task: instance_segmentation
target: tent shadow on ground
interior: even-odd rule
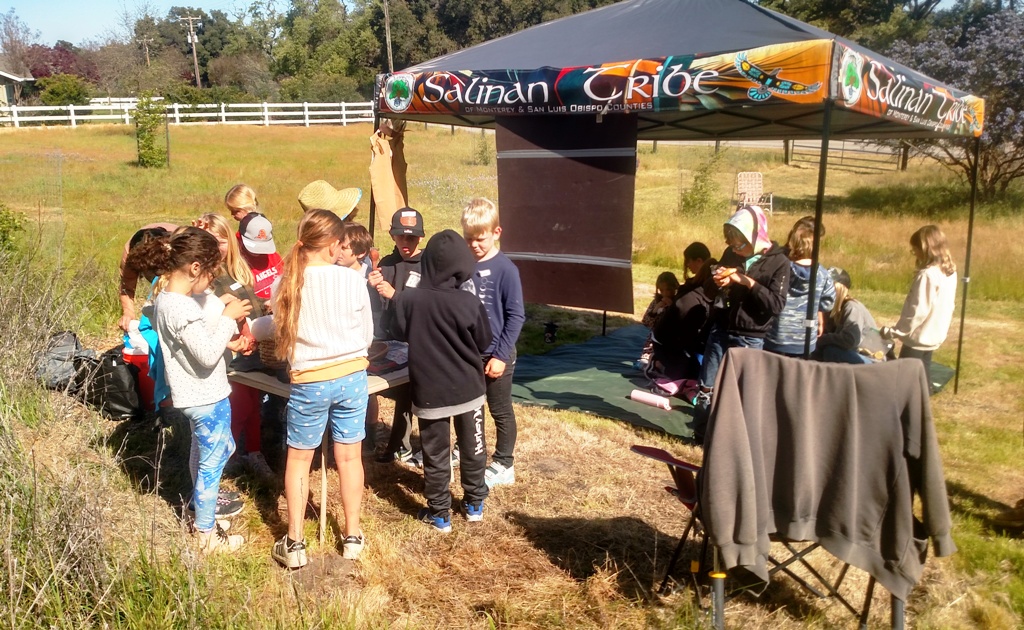
[[[665,569],[677,538],[663,533],[638,518],[622,516],[610,518],[538,517],[512,510],[505,516],[510,522],[522,528],[527,539],[532,545],[546,554],[553,564],[566,571],[573,579],[584,582],[604,567],[616,574],[616,589],[624,597],[646,601],[653,599],[653,590]]]

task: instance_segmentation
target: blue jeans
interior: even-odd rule
[[[225,464],[235,448],[230,425],[231,415],[230,400],[226,398],[212,404],[181,409],[181,411],[190,422],[195,442],[198,446],[198,469],[195,474],[193,499],[195,512],[195,526],[197,530],[205,532],[213,529],[215,525],[215,513],[221,477]]]
[[[363,370],[336,379],[305,384],[293,383],[287,407],[287,443],[290,447],[303,450],[310,450],[320,446],[329,420],[331,424],[332,438],[336,444],[351,444],[361,442],[365,436],[365,418],[368,399],[367,372]]]
[[[727,350],[734,347],[743,347],[757,349],[762,349],[764,345],[763,338],[735,334],[721,329],[715,324],[710,333],[705,349],[699,380],[702,387],[709,389],[713,387],[721,362]]]

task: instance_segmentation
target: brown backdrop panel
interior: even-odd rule
[[[524,291],[524,298],[527,302],[578,307],[627,313],[634,313],[631,269],[627,268],[583,264],[525,260],[513,260],[519,270]]]
[[[497,119],[498,177],[502,227],[502,249],[516,260],[522,274],[525,300],[533,302],[628,312],[633,312],[631,268],[633,205],[635,186],[636,123],[632,116],[608,116],[599,124],[594,116],[554,117]],[[524,254],[538,260],[523,260],[515,254]],[[544,255],[553,255],[558,260],[546,260]]]

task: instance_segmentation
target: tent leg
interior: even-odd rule
[[[819,162],[818,184],[815,211],[815,226],[809,284],[810,287],[816,287],[820,248],[821,228],[823,212],[823,203],[825,191],[833,101],[829,100],[824,104],[823,123]],[[806,314],[804,350],[804,358],[809,358],[813,321],[813,334],[817,334],[817,299],[809,299]]]
[[[956,365],[954,381],[954,394],[958,393],[963,341],[965,317],[970,277],[970,267],[973,235],[977,190],[977,182],[980,152],[980,138],[975,138],[973,150],[973,161],[971,171],[971,190],[968,235],[962,281],[963,285],[961,310],[959,328]]]

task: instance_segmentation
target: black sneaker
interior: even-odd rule
[[[218,496],[215,512],[215,519],[223,519],[235,516],[243,510],[244,506],[244,502],[238,499],[231,500],[223,496]],[[190,502],[187,508],[188,516],[194,519],[195,515],[194,502]]]
[[[396,462],[403,463],[407,463],[413,455],[412,451],[401,446],[398,451],[392,452],[386,451],[375,458],[378,463],[392,463]]]

